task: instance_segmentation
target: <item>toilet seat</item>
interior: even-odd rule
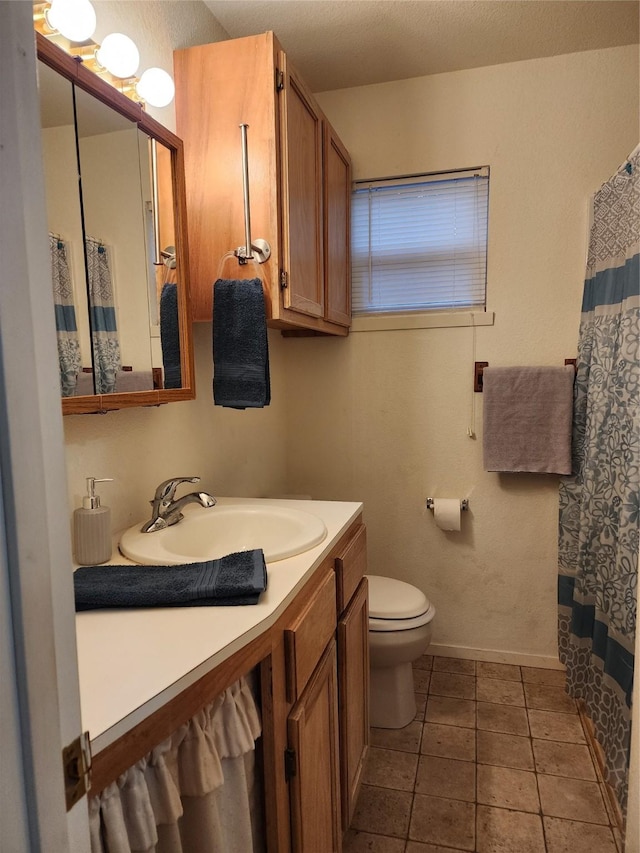
[[[436,610],[423,593],[413,585],[391,578],[371,575],[367,575],[369,586],[369,630],[375,632],[406,631],[421,627],[432,621]]]

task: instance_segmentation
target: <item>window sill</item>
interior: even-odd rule
[[[451,312],[418,312],[407,314],[394,314],[359,316],[353,318],[350,332],[382,331],[433,328],[484,326],[494,326],[494,312],[466,311],[453,311]]]

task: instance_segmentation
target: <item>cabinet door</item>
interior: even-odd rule
[[[324,146],[324,208],[325,212],[324,251],[326,291],[326,304],[325,317],[328,321],[349,327],[351,323],[351,300],[350,231],[351,169],[351,162],[348,152],[329,123],[325,119]]]
[[[367,581],[364,577],[338,624],[338,660],[340,727],[342,826],[345,831],[351,823],[360,786],[363,768],[369,741],[369,657]]]
[[[283,290],[284,307],[310,316],[322,318],[325,310],[323,261],[322,138],[322,117],[318,106],[299,76],[282,53],[281,58],[284,89],[281,96],[282,196],[283,254],[284,270],[287,274],[286,286]]]
[[[336,649],[335,641],[331,640],[310,681],[288,718],[289,753],[293,764],[290,780],[292,847],[294,853],[340,853],[342,839],[340,825],[340,800]]]
[[[278,269],[281,264],[279,241],[278,141],[276,115],[275,52],[273,33],[205,44],[174,51],[177,132],[185,144],[185,172],[194,321],[212,323],[212,284],[218,278],[262,278],[265,284],[268,317],[272,316],[271,301],[279,299]],[[234,256],[224,260],[227,253],[245,244],[245,227],[240,123],[249,125],[247,141],[252,239],[260,238],[269,241],[272,253],[270,260],[258,268],[252,263],[240,266]]]

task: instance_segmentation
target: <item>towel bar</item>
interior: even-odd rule
[[[474,392],[481,393],[483,392],[483,374],[484,368],[489,366],[489,362],[480,362],[476,361],[474,364]],[[563,365],[567,366],[572,365],[577,373],[577,359],[573,358],[566,358]]]
[[[460,507],[462,511],[467,511],[469,508],[469,499],[462,499],[460,502]],[[433,510],[435,503],[435,499],[430,497],[426,498],[426,505],[427,509]]]
[[[269,259],[271,252],[269,242],[258,237],[254,242],[251,238],[249,182],[247,136],[248,124],[240,124],[241,136],[243,179],[244,215],[245,221],[245,245],[235,249],[234,253],[241,265],[245,264],[256,257],[260,265]]]

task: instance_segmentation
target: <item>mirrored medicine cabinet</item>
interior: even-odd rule
[[[142,108],[41,35],[36,33],[47,217],[63,414],[100,412],[194,398],[193,357],[189,305],[183,153],[181,140],[145,113]]]

